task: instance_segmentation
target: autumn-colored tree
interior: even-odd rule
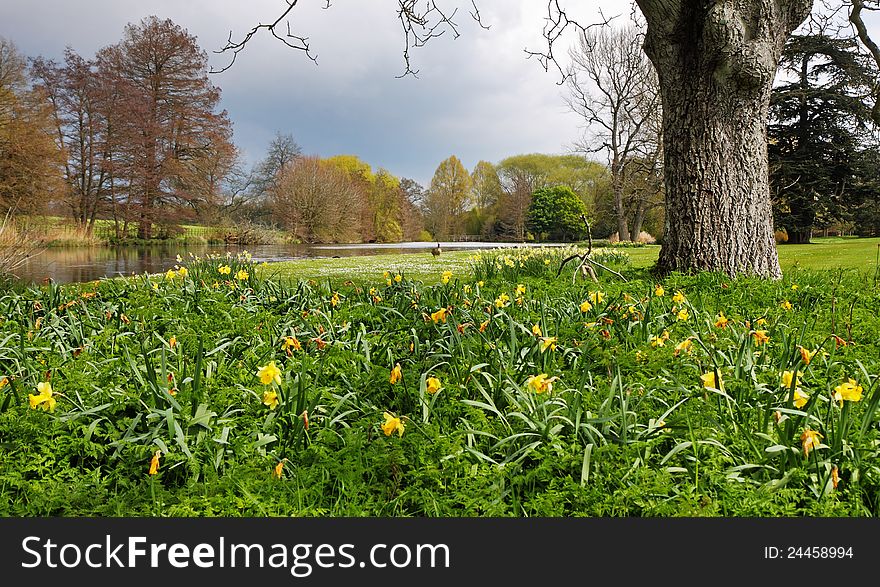
[[[121,151],[118,155],[119,172],[127,176],[127,197],[138,223],[138,237],[146,239],[153,237],[153,223],[160,224],[181,217],[180,205],[205,197],[188,188],[196,184],[191,175],[204,168],[201,163],[229,150],[222,143],[230,137],[229,122],[225,112],[217,112],[221,92],[207,79],[207,56],[198,46],[195,38],[177,24],[151,16],[136,24],[129,24],[125,29],[122,41],[98,52],[98,63],[102,74],[113,81],[120,95],[113,131],[121,141],[115,141]]]
[[[87,60],[69,48],[65,52],[64,64],[60,65],[40,58],[35,59],[32,68],[38,87],[42,89],[52,106],[56,143],[65,155],[63,165],[66,187],[60,200],[71,210],[74,221],[88,232],[92,231],[97,215],[110,199],[111,172],[107,109],[104,100],[104,88],[94,62]]]
[[[52,138],[51,111],[41,91],[30,87],[25,60],[11,41],[0,38],[0,213],[33,213],[42,211],[46,203],[56,195],[60,187],[57,178],[61,155]]]
[[[363,197],[361,189],[349,175],[335,164],[312,157],[298,157],[289,164],[284,166],[277,178],[270,199],[276,220],[303,242],[351,242],[357,239],[359,231],[359,220]]]
[[[428,230],[437,238],[443,238],[462,234],[463,214],[470,207],[472,183],[470,175],[457,156],[453,155],[442,162],[437,168],[433,177],[425,199],[425,217]]]

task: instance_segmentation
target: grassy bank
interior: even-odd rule
[[[715,275],[672,276],[661,283],[620,257],[605,259],[626,274],[627,283],[603,274],[601,286],[554,276],[562,250],[445,255],[430,265],[406,265],[408,256],[344,259],[260,268],[245,259],[206,259],[165,275],[32,289],[0,297],[0,515],[375,515],[416,516],[503,515],[699,516],[880,515],[880,437],[878,432],[880,297],[870,272],[791,269],[780,283]],[[285,266],[314,281],[269,277]]]
[[[54,248],[123,245],[176,244],[185,245],[224,244],[228,243],[248,245],[265,244],[284,244],[290,241],[290,236],[282,231],[249,225],[221,226],[184,225],[168,227],[154,225],[153,230],[154,237],[150,239],[141,239],[137,237],[137,224],[130,224],[122,235],[117,235],[116,226],[113,220],[103,219],[96,220],[92,232],[88,232],[74,224],[70,218],[47,216],[19,217],[15,219],[14,225],[19,232],[24,232],[41,241],[45,246]]]

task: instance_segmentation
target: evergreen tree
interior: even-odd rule
[[[786,44],[780,64],[780,74],[788,79],[775,88],[771,99],[768,154],[771,168],[771,180],[776,227],[786,229],[789,243],[808,243],[814,227],[846,218],[848,191],[858,170],[859,153],[867,141],[871,120],[871,108],[866,101],[871,92],[873,76],[868,58],[859,51],[855,40],[831,37],[824,34],[794,35]]]

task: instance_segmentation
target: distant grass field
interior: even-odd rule
[[[271,264],[266,274],[284,278],[320,280],[338,278],[355,281],[375,280],[376,276],[386,271],[403,273],[408,278],[437,283],[443,271],[462,272],[468,269],[474,251],[444,252],[439,259],[434,259],[427,250],[422,254],[389,254],[333,259],[307,259]],[[877,253],[880,246],[880,238],[820,238],[810,245],[782,245],[778,247],[780,262],[784,271],[795,269],[854,269],[872,272],[877,270]],[[618,249],[629,255],[631,268],[649,268],[656,263],[660,249],[659,244],[650,246]],[[568,273],[574,267],[566,267]]]

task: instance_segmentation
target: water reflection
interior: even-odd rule
[[[170,245],[107,247],[57,248],[45,250],[32,258],[15,272],[21,280],[31,283],[41,283],[50,278],[59,283],[83,282],[101,278],[135,274],[163,272],[174,266],[178,254],[188,258],[189,253],[200,256],[210,253],[224,254],[228,251],[234,254],[242,250],[248,250],[258,262],[267,261],[271,262],[313,257],[335,257],[398,253],[424,253],[437,243],[411,243],[351,245],[266,245],[243,247],[216,245]],[[492,248],[515,246],[535,246],[509,243],[450,242],[440,243],[443,250]]]

